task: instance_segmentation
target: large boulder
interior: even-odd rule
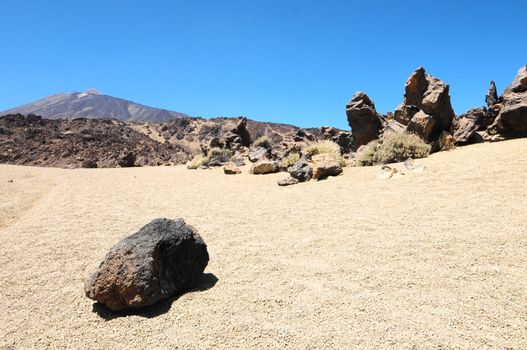
[[[520,68],[514,80],[505,90],[500,99],[500,103],[493,105],[491,111],[497,115],[492,124],[487,129],[487,134],[493,137],[498,136],[504,138],[518,137],[527,135],[527,65]]]
[[[397,107],[394,117],[397,122],[403,125],[413,125],[409,127],[413,129],[417,127],[420,132],[419,134],[426,142],[439,140],[438,139],[442,131],[449,131],[455,114],[452,108],[449,93],[449,86],[439,79],[430,75],[425,72],[424,68],[420,67],[407,79],[405,86],[405,91],[403,103]]]
[[[266,160],[268,159],[263,159],[253,164],[253,165],[250,170],[250,173],[256,175],[274,173],[279,172],[279,165],[276,161]]]
[[[117,311],[132,308],[139,308],[153,304],[161,300],[190,289],[200,277],[208,263],[209,257],[206,245],[194,228],[186,224],[183,219],[172,220],[166,219],[155,219],[134,234],[122,240],[112,247],[98,268],[85,282],[84,288],[87,297],[102,303],[112,310]]]
[[[326,154],[319,154],[312,157],[313,178],[317,180],[325,179],[329,176],[336,176],[343,172],[341,165],[335,158],[333,155],[325,153]]]
[[[355,150],[373,140],[379,138],[383,124],[381,117],[376,110],[373,101],[363,92],[356,92],[346,106],[346,112],[348,123],[351,128],[351,135],[353,142],[353,149]]]

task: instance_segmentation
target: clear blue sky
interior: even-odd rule
[[[55,0],[1,1],[0,8],[0,111],[58,92],[80,91],[94,87],[106,94],[121,97],[145,104],[204,117],[245,115],[253,119],[285,122],[303,126],[331,125],[348,129],[343,107],[355,91],[363,90],[373,98],[380,113],[391,111],[401,102],[407,76],[420,65],[450,84],[452,100],[456,114],[483,103],[490,79],[494,79],[500,92],[511,82],[517,70],[527,62],[527,31],[526,27],[527,1],[295,1],[278,0],[208,1],[151,1],[97,0],[77,1]]]

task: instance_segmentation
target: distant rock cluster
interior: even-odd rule
[[[412,133],[417,135],[432,146],[432,151],[438,151],[444,148],[443,144],[449,140],[454,144],[461,145],[478,142],[489,141],[496,141],[510,138],[527,136],[527,66],[523,66],[510,86],[506,88],[502,95],[498,97],[495,83],[491,81],[489,89],[485,97],[486,107],[473,108],[460,116],[456,116],[451,105],[448,85],[439,79],[426,73],[424,68],[420,67],[412,73],[406,82],[403,102],[398,106],[394,112],[382,117],[375,109],[374,102],[363,92],[358,92],[354,95],[346,106],[346,112],[349,124],[352,130],[351,137],[354,151],[374,140],[380,140],[389,135],[401,133]]]

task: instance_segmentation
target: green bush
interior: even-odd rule
[[[231,155],[231,151],[228,149],[223,149],[218,147],[214,147],[209,150],[207,154],[207,157],[210,161],[223,162],[221,163],[230,161]]]
[[[431,150],[431,146],[425,143],[421,138],[414,134],[406,133],[400,134],[393,134],[386,137],[381,141],[375,140],[369,143],[358,152],[355,156],[356,166],[366,166],[370,165],[391,163],[403,161],[409,158],[420,158],[427,157]]]
[[[273,148],[272,147],[272,142],[269,138],[269,137],[265,135],[263,136],[262,136],[255,141],[254,141],[253,145],[255,148],[262,147],[269,149]]]

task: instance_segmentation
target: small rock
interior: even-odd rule
[[[424,165],[420,164],[416,164],[412,158],[409,158],[403,162],[403,166],[405,170],[415,172],[423,172],[425,169]]]
[[[9,182],[7,183],[11,183],[15,182],[11,179],[7,181]]]
[[[240,174],[241,172],[241,170],[233,163],[229,163],[225,165],[223,169],[225,174],[233,175],[234,174]]]
[[[291,177],[287,177],[287,178],[277,181],[277,184],[280,186],[286,186],[298,184],[299,182],[300,181],[295,178]]]
[[[313,178],[319,180],[327,178],[329,176],[335,176],[339,175],[343,171],[341,166],[337,160],[333,156],[329,154],[319,154],[312,157]]]
[[[277,162],[263,159],[259,161],[254,164],[253,165],[250,170],[250,173],[256,175],[260,174],[264,174],[275,173],[279,171],[279,165]]]

